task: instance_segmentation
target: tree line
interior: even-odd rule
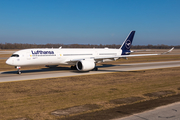
[[[118,48],[116,49],[120,48],[121,45],[111,44],[113,45],[106,45],[98,44],[100,45],[84,44],[67,44],[69,45],[61,44],[29,44],[25,43],[27,44],[19,43],[0,43],[0,49],[20,49],[35,48],[60,48],[58,47],[67,48],[106,48],[104,47],[113,48]],[[131,49],[169,49],[173,47],[177,48],[175,49],[180,49],[180,45],[172,46],[165,45],[161,44],[162,45],[132,45]]]

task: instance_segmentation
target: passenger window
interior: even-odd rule
[[[19,57],[19,55],[17,54],[12,54],[11,58],[12,57]]]

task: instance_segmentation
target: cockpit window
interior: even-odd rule
[[[19,57],[19,55],[17,54],[12,54],[11,58],[12,57]]]

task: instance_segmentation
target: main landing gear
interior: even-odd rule
[[[76,65],[72,66],[71,65],[71,70],[77,70]]]
[[[20,69],[22,68],[19,66],[14,67],[17,68],[17,74],[19,74],[20,76],[21,72]]]
[[[96,67],[92,70],[94,71],[98,71],[98,68]]]

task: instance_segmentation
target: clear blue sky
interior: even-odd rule
[[[134,40],[133,45],[146,45],[151,44],[156,45],[160,44],[171,45],[180,45],[180,0],[0,0],[0,43],[29,43],[44,44],[49,43],[72,44],[122,44],[122,43],[131,30],[135,30],[136,32]]]

